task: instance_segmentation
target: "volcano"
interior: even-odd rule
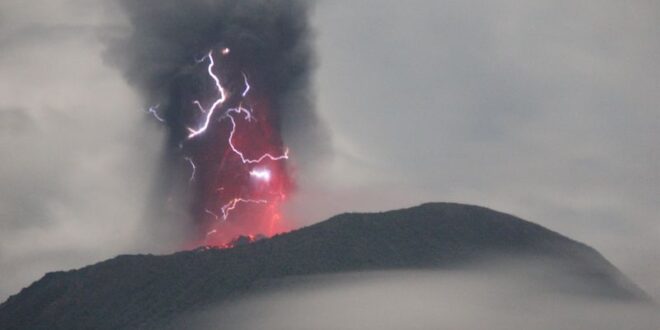
[[[162,256],[146,255],[124,255],[76,270],[49,273],[0,305],[0,329],[62,329],[85,328],[106,329],[129,328],[166,329],[176,318],[209,305],[233,300],[264,282],[286,278],[295,280],[296,276],[360,271],[432,268],[441,271],[455,269],[486,260],[496,262],[501,257],[541,260],[558,271],[563,283],[570,282],[571,293],[618,301],[649,301],[648,296],[594,249],[533,223],[482,207],[448,203],[430,203],[411,208],[379,213],[345,213],[305,228],[268,238],[245,242],[226,249],[204,248]]]

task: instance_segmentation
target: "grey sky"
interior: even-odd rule
[[[317,82],[319,106],[331,128],[338,154],[324,184],[340,191],[324,215],[340,210],[374,210],[411,205],[428,200],[456,201],[484,205],[520,216],[593,245],[657,297],[660,290],[660,226],[660,144],[660,32],[656,25],[660,11],[656,2],[576,1],[377,1],[323,2],[316,13],[321,61]],[[327,205],[329,199],[312,196]]]
[[[521,216],[594,246],[656,298],[660,298],[660,175],[660,54],[659,5],[652,1],[443,1],[344,0],[319,2],[312,22],[316,28],[319,65],[315,80],[318,107],[332,134],[335,156],[314,172],[304,172],[297,195],[288,206],[289,217],[302,224],[319,221],[335,213],[352,210],[386,210],[431,201],[455,201],[482,205]],[[121,12],[108,3],[73,0],[41,1],[3,1],[0,8],[0,152],[4,155],[0,173],[0,300],[40,277],[45,271],[77,267],[122,253],[175,248],[161,242],[149,242],[149,227],[143,226],[144,206],[162,139],[162,130],[143,113],[139,97],[103,59],[104,37],[126,27]]]

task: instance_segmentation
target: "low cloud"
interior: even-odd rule
[[[562,284],[552,280],[553,271],[549,269],[525,274],[523,265],[517,264],[520,268],[463,270],[457,271],[406,271],[357,273],[297,278],[268,284],[253,290],[250,296],[182,318],[177,325],[190,329],[215,329],[219,327],[234,329],[362,329],[489,329],[498,330],[519,329],[540,330],[563,329],[625,329],[648,330],[656,329],[660,323],[658,306],[604,300],[594,296],[575,295],[566,290],[562,292],[556,289]]]

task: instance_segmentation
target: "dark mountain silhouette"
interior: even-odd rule
[[[144,255],[124,255],[77,270],[48,273],[41,279],[0,305],[0,329],[70,329],[163,328],[178,316],[216,302],[231,299],[263,281],[291,276],[356,271],[421,268],[451,269],[482,260],[497,260],[494,256],[501,255],[547,260],[562,271],[573,284],[570,288],[579,294],[598,295],[608,299],[645,300],[649,298],[595,250],[540,226],[506,214],[475,206],[445,203],[432,203],[406,209],[370,214],[349,213],[336,216],[326,221],[285,234],[228,249],[203,248],[164,256]]]

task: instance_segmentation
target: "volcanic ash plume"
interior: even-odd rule
[[[133,27],[130,35],[112,44],[107,57],[123,70],[127,79],[141,91],[149,104],[147,113],[156,121],[162,122],[168,131],[162,166],[157,177],[154,198],[157,219],[171,217],[192,219],[196,226],[194,244],[222,246],[238,236],[272,235],[288,229],[280,214],[280,206],[295,187],[290,162],[296,155],[305,153],[297,141],[303,141],[317,150],[318,121],[312,107],[308,84],[312,63],[307,17],[309,8],[308,2],[285,0],[245,0],[207,1],[142,0],[121,2]],[[283,127],[292,146],[285,145]]]

